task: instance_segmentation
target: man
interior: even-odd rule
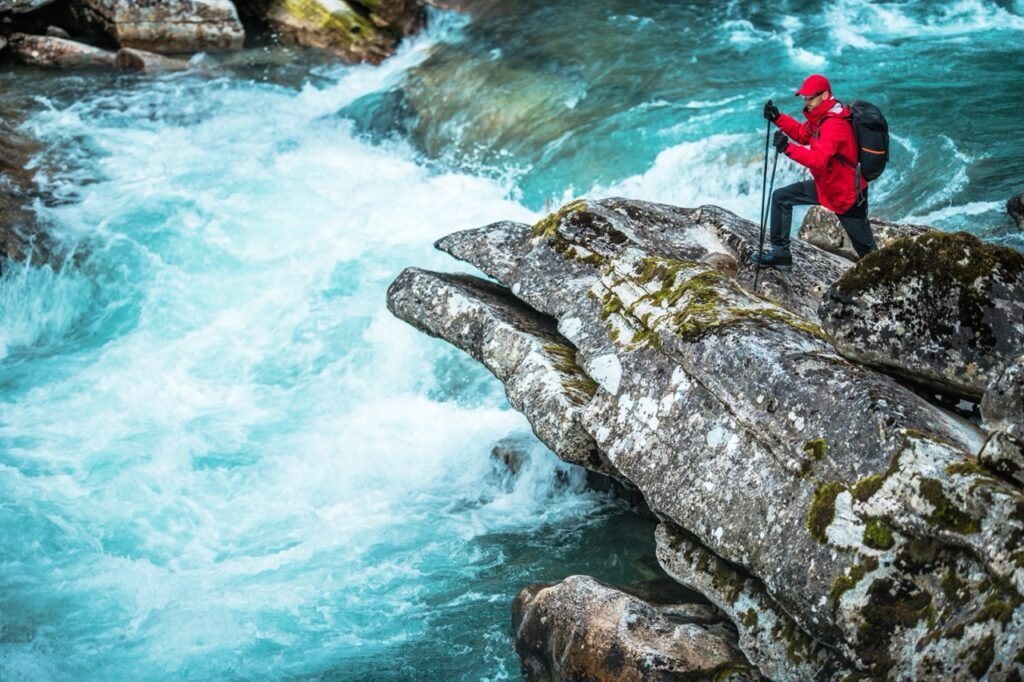
[[[776,150],[809,169],[813,180],[798,182],[775,190],[771,196],[770,219],[771,251],[751,257],[755,264],[784,271],[791,271],[790,235],[793,205],[820,205],[837,214],[859,257],[877,249],[868,220],[867,183],[855,172],[858,151],[848,108],[833,98],[829,81],[823,75],[815,74],[808,77],[795,95],[803,97],[806,122],[802,124],[780,111],[770,100],[764,106],[764,118],[780,127],[773,139]]]

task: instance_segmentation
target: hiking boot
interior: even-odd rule
[[[784,272],[789,272],[792,268],[792,257],[789,255],[780,255],[773,252],[767,252],[760,255],[754,254],[750,257],[750,261],[759,267],[769,267]]]

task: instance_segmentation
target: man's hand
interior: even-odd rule
[[[771,100],[768,100],[764,106],[763,114],[765,119],[771,122],[775,122],[778,117],[779,117],[780,113],[779,109],[773,104]]]
[[[784,153],[789,144],[790,141],[788,137],[782,130],[777,130],[773,138],[773,144],[778,153]]]

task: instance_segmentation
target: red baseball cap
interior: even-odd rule
[[[801,87],[795,94],[797,96],[813,96],[825,91],[831,92],[831,86],[827,78],[819,74],[812,74],[803,83]]]

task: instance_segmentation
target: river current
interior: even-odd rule
[[[583,572],[614,583],[654,577],[652,528],[540,446],[491,375],[462,353],[397,321],[383,308],[386,287],[404,266],[466,270],[430,245],[451,231],[505,219],[531,222],[570,197],[618,195],[690,206],[714,202],[757,221],[765,128],[759,109],[769,96],[794,115],[800,107],[793,93],[808,72],[825,72],[841,100],[868,99],[883,107],[893,132],[893,165],[871,191],[874,215],[972,233],[1020,249],[1024,241],[1002,209],[1007,198],[1024,190],[1024,140],[1015,89],[1024,70],[1024,3],[975,0],[936,2],[719,2],[486,0],[468,16],[432,11],[430,28],[380,67],[342,67],[307,53],[257,49],[237,57],[198,56],[189,72],[154,77],[0,69],[0,97],[25,117],[20,129],[44,145],[32,163],[43,191],[34,211],[70,255],[65,268],[6,263],[0,283],[0,680],[220,679],[519,679],[510,626],[510,600],[526,584]],[[516,453],[523,463],[514,475],[491,455],[495,447]],[[802,170],[782,160],[776,185],[804,178]]]

